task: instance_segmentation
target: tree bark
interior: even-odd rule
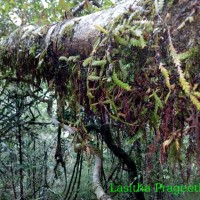
[[[94,25],[98,25],[102,27],[107,27],[109,23],[121,15],[127,12],[129,8],[137,9],[136,4],[137,1],[129,0],[127,2],[118,5],[112,8],[106,10],[100,11],[90,15],[65,20],[53,24],[40,27],[35,26],[31,25],[20,27],[10,35],[7,39],[2,42],[3,47],[0,47],[0,51],[5,50],[7,51],[7,59],[15,58],[11,55],[18,53],[18,56],[25,53],[25,58],[30,58],[29,49],[34,46],[38,47],[34,59],[33,66],[38,64],[40,54],[51,44],[52,44],[54,52],[56,53],[57,57],[62,56],[67,56],[80,55],[84,58],[89,56],[92,51],[94,43],[101,34],[99,30]],[[7,61],[5,64],[9,64]]]
[[[86,16],[62,21],[62,22],[52,24],[39,27],[32,25],[21,27],[14,32],[6,39],[1,42],[0,51],[0,58],[1,72],[6,71],[9,67],[16,70],[17,77],[26,76],[39,76],[39,80],[47,76],[48,80],[52,80],[55,76],[56,70],[60,65],[60,58],[79,55],[82,60],[93,54],[94,45],[98,38],[102,38],[105,34],[109,35],[109,27],[114,20],[128,12],[134,12],[139,10],[144,15],[144,19],[146,19],[146,15],[150,15],[150,13],[140,6],[145,1],[137,1],[129,0],[122,4],[116,6],[116,7],[105,10]],[[187,0],[182,3],[181,1],[177,2],[174,6],[169,9],[165,9],[162,14],[159,15],[154,18],[156,25],[161,17],[162,21],[165,26],[161,26],[153,33],[154,35],[158,29],[163,34],[166,40],[164,41],[162,37],[163,43],[160,49],[164,49],[168,52],[169,38],[166,38],[166,32],[170,33],[173,39],[173,44],[178,51],[183,52],[192,47],[196,46],[200,47],[200,40],[199,36],[200,26],[200,22],[199,1],[191,1]],[[118,148],[113,142],[108,129],[104,127],[106,129],[102,129],[102,134],[108,146],[118,158],[123,159],[130,170],[130,177],[133,178],[137,177],[137,172],[135,162],[129,159],[129,158],[123,150]],[[137,192],[136,197],[141,200],[144,199],[144,194]],[[60,126],[62,125],[56,119],[52,118],[52,122]],[[102,56],[98,55],[101,59],[107,49],[102,46]],[[101,165],[98,155],[96,158],[97,163],[96,168]],[[64,126],[65,129],[74,133],[74,130],[70,127]],[[160,58],[155,49],[155,59],[159,60]],[[43,72],[41,72],[41,68],[45,68]],[[147,4],[151,1],[146,0]],[[131,92],[135,95],[134,91]],[[154,64],[157,62],[151,62]],[[40,67],[44,65],[46,67]],[[141,60],[142,63],[143,56]]]
[[[105,193],[101,185],[100,176],[100,174],[102,166],[102,154],[99,148],[94,147],[91,145],[87,145],[87,149],[88,148],[90,149],[90,153],[95,156],[95,164],[93,172],[93,189],[96,195],[98,200],[112,200],[110,196]],[[84,144],[79,143],[75,145],[76,152],[79,151],[85,150],[86,146],[85,144]]]

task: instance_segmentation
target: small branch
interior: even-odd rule
[[[102,158],[101,151],[96,147],[91,146],[93,145],[87,145],[83,143],[79,143],[75,145],[75,147],[77,152],[83,150],[85,150],[86,146],[90,149],[91,154],[93,154],[95,158],[95,164],[93,172],[93,189],[96,195],[98,200],[112,200],[111,197],[106,194],[103,189],[101,185],[100,176],[101,169],[102,165]]]
[[[76,128],[71,127],[64,124],[58,121],[55,117],[51,117],[51,123],[57,126],[62,128],[67,131],[71,134],[75,132],[76,130]]]
[[[51,123],[57,126],[62,128],[67,131],[71,134],[75,132],[76,130],[76,128],[73,128],[64,124],[64,123],[59,122],[55,117],[53,117],[52,111],[53,101],[51,97],[50,99],[46,101],[48,105],[47,110],[47,112],[51,120]]]
[[[75,7],[72,11],[73,16],[75,16],[79,11],[83,10],[85,4],[85,0],[84,1],[80,3],[77,7]],[[91,3],[95,6],[99,8],[102,6],[95,0],[90,0]]]
[[[130,156],[122,149],[118,146],[116,144],[112,136],[109,125],[106,124],[101,126],[101,130],[100,132],[104,140],[108,147],[114,154],[117,157],[125,164],[127,165],[129,176],[129,178],[133,181],[134,185],[137,185],[139,182],[138,177],[136,164],[134,160],[130,158]],[[141,190],[140,192],[136,193],[135,194],[136,199],[139,200],[145,200],[144,194]]]
[[[100,178],[100,174],[102,163],[102,158],[100,154],[96,152],[95,155],[95,164],[93,172],[93,189],[96,195],[98,200],[112,200],[110,196],[106,195],[106,194],[103,189],[101,185]]]

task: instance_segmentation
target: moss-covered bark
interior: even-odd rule
[[[0,52],[1,75],[5,77],[14,73],[20,82],[26,77],[31,82],[39,85],[43,80],[47,81],[51,90],[54,86],[59,95],[64,96],[71,106],[74,100],[84,108],[84,112],[101,120],[106,125],[112,120],[121,124],[125,127],[129,127],[129,134],[135,134],[136,127],[144,130],[147,124],[161,134],[157,138],[161,144],[161,162],[166,162],[167,149],[175,142],[179,144],[184,134],[194,135],[196,139],[196,150],[199,155],[199,128],[193,133],[190,128],[184,131],[185,125],[190,125],[187,120],[191,114],[191,110],[196,113],[195,117],[199,118],[200,102],[200,78],[199,74],[200,56],[200,39],[199,35],[200,27],[199,1],[166,1],[164,5],[154,5],[152,0],[139,1],[139,3],[130,0],[113,8],[82,17],[71,19],[42,27],[30,26],[21,27],[1,43]],[[123,150],[116,146],[108,129],[104,127],[102,134],[108,146],[118,158],[123,159],[130,171],[130,179],[137,177],[136,165]],[[137,199],[144,199],[143,193],[136,193]],[[195,124],[193,115],[192,119]]]

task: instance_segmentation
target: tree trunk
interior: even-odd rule
[[[39,84],[43,78],[50,84],[52,80],[61,94],[68,93],[66,83],[70,83],[74,86],[80,84],[77,93],[87,93],[83,99],[81,99],[83,94],[77,95],[80,100],[79,104],[84,107],[84,111],[89,113],[89,108],[91,104],[91,99],[94,99],[93,106],[96,102],[98,112],[103,115],[99,110],[104,110],[109,116],[134,128],[134,122],[138,122],[137,110],[129,111],[132,105],[141,106],[147,102],[142,101],[143,95],[149,92],[148,84],[152,80],[146,76],[149,76],[159,69],[154,69],[154,66],[161,62],[161,55],[169,51],[169,42],[171,46],[171,57],[175,57],[175,62],[177,61],[176,52],[174,45],[179,52],[183,52],[195,46],[199,49],[200,43],[199,33],[200,29],[200,22],[199,1],[176,1],[172,7],[163,9],[163,5],[156,5],[156,10],[151,0],[137,1],[129,0],[110,9],[105,10],[86,16],[67,20],[49,25],[39,27],[32,25],[21,27],[14,32],[6,39],[1,42],[0,51],[0,59],[1,73],[6,72],[9,68],[14,69],[19,80],[23,80],[23,77],[31,78],[30,82],[35,84],[35,78]],[[106,96],[107,88],[102,83],[99,94],[95,96],[95,90],[93,96],[89,87],[91,83],[90,81],[94,81],[105,78],[105,74],[109,76],[112,72],[112,65],[118,59],[109,54],[115,54],[109,49],[114,40],[115,50],[117,45],[122,49],[132,44],[136,47],[140,45],[140,49],[139,66],[145,66],[149,65],[150,73],[144,77],[140,76],[136,77],[136,81],[132,85],[134,89],[121,82],[116,77],[112,79],[121,88],[111,94],[116,95],[130,97],[130,101],[126,101],[127,105],[120,106],[128,108],[123,112],[117,112],[118,116],[113,116],[111,111],[114,106],[104,106],[109,104]],[[157,41],[151,46],[146,45],[144,41],[139,44],[133,38],[129,40],[128,33],[125,38],[121,38],[118,34],[124,31],[123,26],[127,25],[127,20],[130,30],[133,25],[149,23],[154,30],[149,32],[145,32],[144,39],[151,41],[159,31],[159,41]],[[123,159],[130,171],[130,177],[134,179],[137,175],[137,169],[134,161],[130,159],[122,149],[117,148],[109,134],[109,130],[102,129],[102,135],[107,145],[119,159]],[[69,68],[68,62],[70,56],[79,56],[81,61],[77,65],[77,70],[76,77],[82,76],[82,81],[78,78],[77,82],[73,82],[68,78],[72,73]],[[93,66],[98,66],[102,69],[96,69],[97,75],[91,76],[88,81],[88,75],[85,71],[83,60],[91,56],[95,56],[98,62],[93,62]],[[136,196],[138,200],[144,199],[144,193],[137,193]],[[96,157],[96,170],[101,165],[98,155]],[[151,59],[148,59],[148,48],[152,48],[151,55]],[[163,83],[155,87],[156,91],[163,87]],[[53,122],[60,126],[62,125],[52,117]],[[141,39],[140,34],[137,29],[136,36]],[[144,86],[147,86],[136,92],[135,89]],[[75,131],[70,127],[64,127],[72,132]],[[107,69],[103,70],[102,67],[107,63]],[[111,32],[114,25],[115,27],[115,33]],[[125,53],[122,58],[126,59],[128,57]],[[132,96],[139,96],[133,100]],[[152,108],[153,103],[147,108]],[[71,59],[77,59],[77,57],[71,57]],[[167,64],[169,58],[167,56],[166,61]],[[142,123],[146,125],[146,121],[143,121]],[[138,70],[148,70],[146,68]],[[178,67],[181,65],[177,62]]]

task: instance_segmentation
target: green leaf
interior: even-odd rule
[[[85,67],[91,63],[92,61],[92,57],[89,57],[85,59],[83,63],[83,67]]]
[[[98,76],[90,75],[89,77],[88,75],[88,80],[94,81],[99,80],[100,80],[100,77]]]
[[[80,57],[79,55],[75,56],[70,56],[68,59],[68,61],[76,62],[77,61],[81,58]]]
[[[5,11],[8,12],[9,10],[9,3],[6,3],[5,6]]]
[[[128,91],[132,90],[131,89],[131,87],[126,83],[125,83],[118,79],[117,75],[114,71],[112,77],[112,78],[115,84]]]
[[[146,45],[146,43],[143,37],[144,36],[140,36],[140,37],[141,38],[137,39],[132,38],[130,41],[130,43],[132,46],[141,47],[143,49]]]
[[[107,61],[105,60],[102,60],[98,61],[94,61],[92,64],[92,66],[104,66],[105,65]]]
[[[153,92],[153,97],[154,95],[155,103],[159,106],[157,107],[163,108],[163,106],[162,102],[155,92]]]
[[[102,27],[99,25],[94,25],[99,31],[106,34],[107,36],[109,34],[107,30],[106,30]]]
[[[60,56],[59,59],[59,61],[63,61],[67,62],[69,60],[64,56]]]
[[[127,41],[123,38],[117,35],[114,35],[114,37],[116,41],[117,42],[122,45],[128,45],[128,41]]]

